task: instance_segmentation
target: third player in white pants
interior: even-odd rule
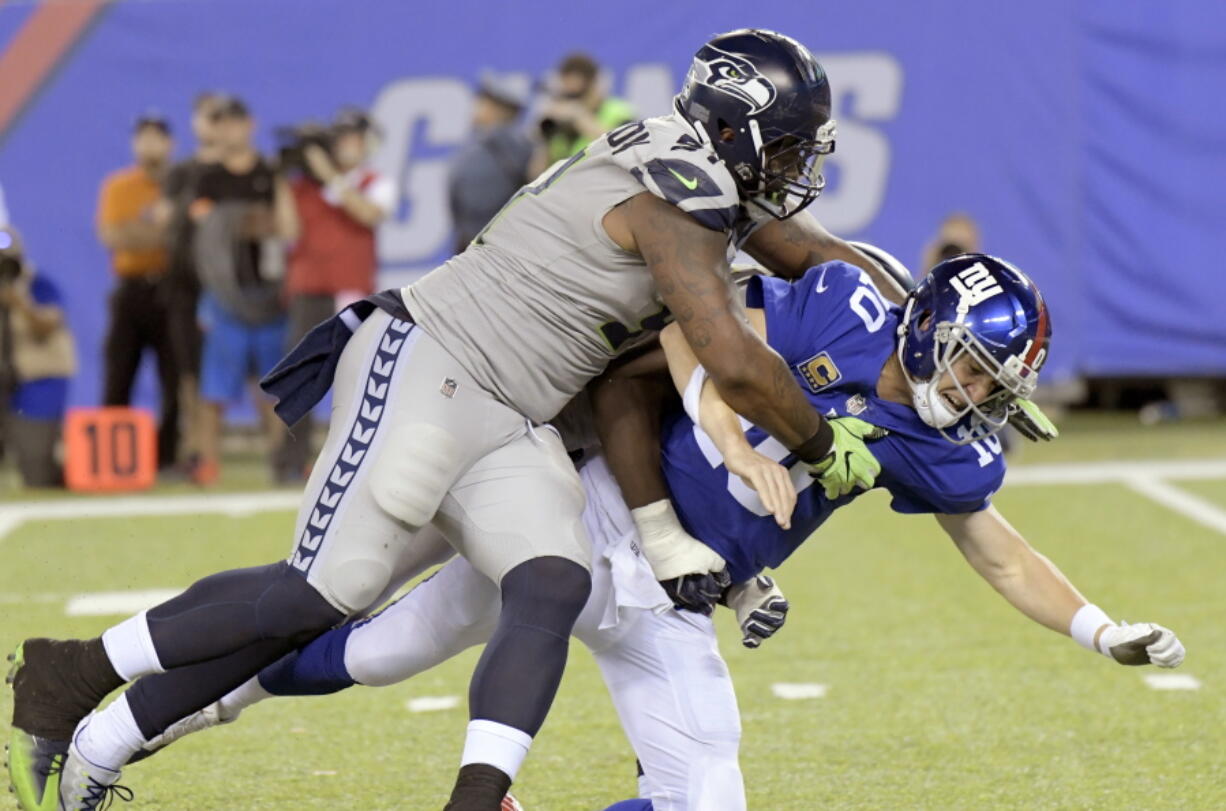
[[[588,498],[582,520],[593,544],[593,590],[573,632],[594,654],[626,734],[644,770],[644,798],[650,798],[656,811],[696,811],[703,808],[736,811],[745,807],[744,788],[737,758],[741,727],[732,679],[719,651],[711,617],[674,609],[637,548],[634,523],[603,458],[597,456],[582,467],[579,474]],[[351,677],[362,685],[383,686],[403,681],[489,639],[499,616],[499,589],[466,560],[458,556],[387,609],[360,624],[348,637],[343,660]],[[229,719],[255,701],[269,696],[254,680],[221,701],[220,716]]]

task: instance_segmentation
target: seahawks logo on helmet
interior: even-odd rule
[[[758,71],[749,60],[707,45],[695,58],[686,81],[686,91],[693,82],[707,85],[738,99],[750,107],[749,115],[760,113],[775,101],[777,94],[775,85]]]

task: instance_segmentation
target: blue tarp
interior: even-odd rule
[[[247,98],[266,137],[273,125],[326,117],[345,102],[372,106],[387,133],[378,163],[397,178],[401,207],[379,236],[388,281],[406,278],[444,259],[451,241],[441,178],[448,156],[467,133],[471,89],[482,68],[539,77],[570,49],[589,50],[608,68],[612,87],[650,115],[664,111],[696,47],[714,32],[747,25],[779,29],[807,43],[825,63],[835,89],[840,135],[828,191],[813,209],[834,232],[879,243],[913,265],[944,214],[966,210],[982,222],[986,249],[1010,259],[1037,278],[1052,305],[1055,334],[1049,370],[1055,375],[1226,375],[1226,103],[1226,4],[1175,0],[1163,3],[1033,0],[1029,3],[861,0],[857,2],[693,3],[628,0],[618,3],[363,0],[181,0],[177,2],[118,2],[105,8],[0,136],[0,177],[15,224],[24,230],[32,257],[66,289],[85,364],[72,396],[76,403],[97,402],[110,270],[92,229],[98,182],[127,160],[130,122],[144,108],[159,107],[175,120],[185,154],[189,99],[201,88],[226,88]],[[32,5],[0,5],[0,49],[9,48],[34,12]]]

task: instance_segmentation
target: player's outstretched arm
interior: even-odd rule
[[[746,242],[745,250],[771,272],[786,278],[797,278],[810,268],[828,261],[841,260],[866,270],[883,296],[895,304],[901,304],[907,293],[891,275],[882,270],[873,259],[828,231],[808,212],[803,211],[785,220],[770,222],[758,229]]]
[[[938,515],[937,519],[973,568],[1018,610],[1033,620],[1053,630],[1070,636],[1081,645],[1127,665],[1154,664],[1161,667],[1177,667],[1184,659],[1184,647],[1172,631],[1152,623],[1116,624],[1098,607],[1087,602],[1052,562],[1032,548],[1025,540],[992,506],[978,512],[954,515]]]

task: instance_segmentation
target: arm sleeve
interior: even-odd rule
[[[907,514],[961,514],[981,511],[990,505],[992,496],[1002,486],[1006,467],[1003,459],[997,456],[988,467],[979,467],[978,462],[961,455],[944,461],[913,462],[914,473],[906,484],[890,483],[886,485],[892,495],[891,508],[897,512]],[[955,453],[959,454],[970,449],[958,448]]]

